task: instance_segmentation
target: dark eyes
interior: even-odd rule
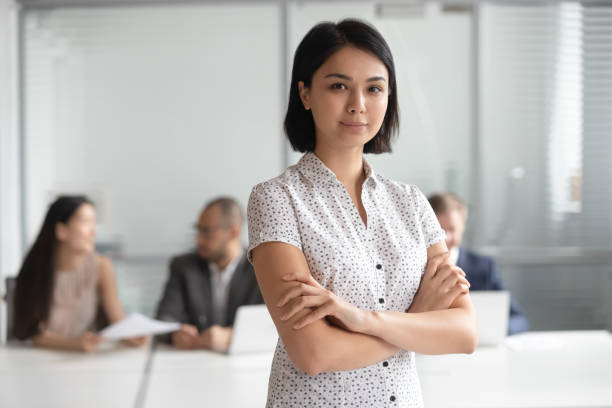
[[[343,83],[333,83],[330,88],[334,90],[344,90],[348,89],[346,85]],[[371,86],[368,88],[368,92],[373,93],[378,93],[383,92],[383,89],[379,86]]]

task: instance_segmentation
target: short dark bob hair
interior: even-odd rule
[[[394,63],[390,48],[380,33],[372,26],[364,22],[354,19],[345,19],[338,23],[326,22],[319,23],[308,32],[299,45],[294,57],[291,84],[288,107],[284,122],[284,130],[294,150],[300,152],[315,151],[315,126],[311,111],[304,108],[299,93],[298,82],[302,81],[306,87],[310,87],[313,75],[318,68],[333,54],[345,46],[350,45],[370,53],[377,57],[386,66],[389,76],[389,90],[387,111],[381,127],[375,136],[364,145],[364,153],[382,153],[391,151],[391,138],[397,134],[399,126],[399,112]]]

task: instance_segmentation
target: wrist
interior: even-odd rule
[[[71,339],[68,343],[68,347],[65,348],[70,349],[78,351],[85,351],[85,347],[83,341],[79,337]]]
[[[200,333],[199,335],[195,336],[192,343],[194,348],[199,349],[209,349],[210,345],[208,339],[204,334],[205,333]]]
[[[360,330],[361,333],[373,336],[375,336],[378,331],[377,328],[379,327],[382,316],[380,312],[376,311],[371,311],[367,310],[362,312],[364,313],[363,320],[363,325],[362,330]]]

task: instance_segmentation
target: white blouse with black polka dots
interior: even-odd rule
[[[427,200],[417,187],[388,180],[373,172],[365,160],[366,177],[362,191],[362,202],[367,214],[367,228],[363,222],[347,191],[332,171],[328,168],[312,153],[306,153],[296,165],[290,167],[280,176],[255,186],[251,193],[248,205],[249,259],[252,249],[265,242],[278,241],[294,245],[303,251],[312,275],[320,284],[346,301],[362,309],[377,310],[406,311],[410,305],[419,285],[427,260],[427,247],[444,240],[444,234]],[[415,363],[414,351],[401,351],[384,361],[358,369],[310,376],[300,370],[292,363],[280,339],[273,360],[269,382],[267,407],[384,407],[421,407],[423,403]]]

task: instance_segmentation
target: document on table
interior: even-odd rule
[[[107,327],[100,332],[100,336],[108,340],[119,340],[134,337],[149,335],[163,334],[175,331],[180,328],[180,323],[170,322],[166,322],[150,318],[138,313],[133,313],[122,320]]]

